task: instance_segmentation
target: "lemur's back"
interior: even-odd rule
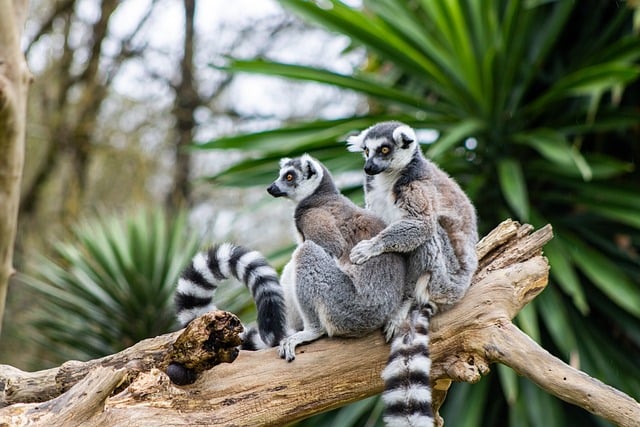
[[[386,226],[382,220],[370,212],[357,206],[347,198],[339,194],[320,196],[307,203],[299,205],[296,211],[296,226],[304,238],[310,238],[318,244],[329,251],[342,262],[349,263],[348,256],[351,250],[358,242],[371,238],[380,232]],[[400,258],[394,254],[391,259]],[[334,235],[329,230],[333,231]]]

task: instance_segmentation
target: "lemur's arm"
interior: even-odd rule
[[[391,224],[371,239],[360,241],[352,250],[350,254],[351,261],[356,264],[361,264],[371,258],[386,252],[395,252],[404,253],[413,251],[425,242],[429,236],[431,228],[423,221],[416,219],[402,219]]]
[[[341,232],[334,216],[325,210],[321,209],[313,209],[301,217],[299,225],[305,240],[310,240],[314,242],[334,257],[339,258],[344,255],[344,250],[348,245]]]
[[[390,224],[377,235],[369,240],[361,241],[351,251],[350,258],[353,263],[360,264],[375,256],[379,255],[385,252],[398,252],[402,253],[411,252],[423,244],[434,234],[437,227],[437,205],[431,200],[428,189],[417,183],[410,183],[403,188],[398,196],[396,209],[403,211],[403,218]]]

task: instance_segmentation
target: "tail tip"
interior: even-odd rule
[[[191,384],[195,382],[197,378],[196,372],[192,369],[188,368],[181,364],[176,362],[173,362],[168,365],[166,372],[167,375],[174,384],[179,385],[186,385]]]

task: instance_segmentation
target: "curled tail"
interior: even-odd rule
[[[276,346],[286,335],[286,311],[284,294],[276,272],[259,252],[229,243],[225,243],[213,247],[194,256],[190,264],[184,269],[179,280],[175,296],[175,302],[178,320],[183,327],[196,317],[216,309],[212,298],[219,282],[233,276],[247,286],[256,304],[258,313],[257,319],[258,331],[263,343],[269,346]],[[242,347],[249,348],[260,347],[255,330],[248,329],[244,336],[247,345]]]
[[[430,383],[430,375],[431,361],[429,355],[429,337],[428,332],[429,322],[433,312],[432,306],[428,303],[423,309],[412,308],[402,331],[393,338],[388,362],[382,374],[385,386],[382,398],[385,404],[384,420],[388,427],[401,427],[432,426],[434,421]]]

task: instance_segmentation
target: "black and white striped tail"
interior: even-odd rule
[[[197,317],[216,308],[212,298],[219,282],[233,276],[247,286],[256,304],[258,313],[257,320],[259,337],[265,345],[276,346],[286,336],[286,309],[283,291],[276,272],[259,252],[229,243],[225,243],[196,254],[191,262],[184,270],[179,280],[175,296],[175,301],[178,321],[184,326]],[[245,348],[261,347],[255,330],[248,329],[244,334]]]
[[[429,355],[429,338],[428,331],[429,323],[433,310],[428,304],[424,309],[413,309],[409,314],[404,330],[392,339],[390,356],[382,375],[385,386],[382,396],[385,406],[384,421],[388,427],[429,427],[433,426],[434,421],[430,383],[430,375],[431,361]]]

